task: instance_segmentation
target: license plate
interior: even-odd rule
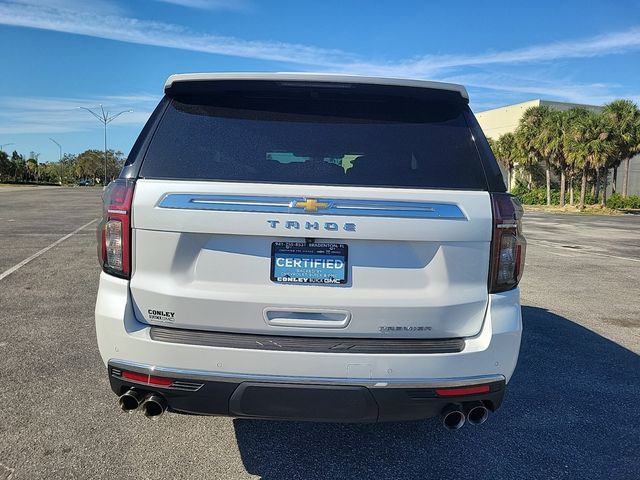
[[[278,283],[321,284],[345,284],[347,280],[347,244],[321,243],[274,242],[272,246],[271,259],[271,280]]]

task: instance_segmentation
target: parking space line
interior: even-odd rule
[[[0,274],[0,280],[2,280],[30,262],[35,259],[80,231],[92,224],[96,222],[98,219],[94,219],[70,233],[60,238],[46,247],[37,252],[29,257]]]

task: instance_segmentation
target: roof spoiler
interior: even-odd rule
[[[467,103],[470,99],[464,86],[456,84],[410,79],[374,77],[336,74],[301,73],[268,73],[247,72],[243,73],[202,73],[180,74],[171,75],[165,83],[164,90],[166,95],[170,96],[194,94],[215,91],[223,91],[243,83],[245,87],[253,84],[257,87],[266,83],[275,83],[283,87],[291,87],[295,86],[321,88],[352,88],[358,86],[370,86],[375,88],[392,87],[396,92],[405,91],[405,89],[416,90],[440,91],[448,96],[452,94]]]

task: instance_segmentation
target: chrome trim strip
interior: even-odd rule
[[[110,367],[121,368],[145,374],[156,374],[169,376],[173,378],[183,378],[192,380],[232,382],[236,383],[246,381],[285,383],[327,385],[339,385],[362,386],[373,388],[437,388],[458,387],[492,382],[505,381],[505,377],[499,374],[452,378],[427,378],[423,379],[389,378],[376,379],[336,378],[289,376],[263,375],[219,372],[196,370],[179,369],[147,365],[123,360],[113,359],[108,362]]]
[[[199,383],[191,382],[184,382],[176,381],[168,388],[172,390],[177,390],[195,392],[202,388],[203,384]]]
[[[459,353],[465,349],[465,340],[461,338],[429,339],[419,338],[375,338],[311,337],[264,334],[238,333],[180,329],[153,325],[149,330],[149,336],[151,340],[158,342],[196,346],[253,350],[338,354],[430,354],[428,355]],[[325,320],[304,319],[278,318],[285,309],[275,308],[267,308],[263,313],[265,321],[272,325],[292,325],[303,326],[302,324],[312,323],[311,327],[321,328],[326,325],[316,325],[317,322],[329,323],[335,328],[344,327],[349,318]]]
[[[196,210],[230,211],[247,212],[322,215],[409,218],[432,218],[462,220],[467,218],[458,205],[446,203],[399,201],[334,199],[317,198],[317,204],[326,204],[325,208],[321,207],[314,211],[296,205],[306,202],[306,197],[246,196],[240,195],[219,195],[176,193],[165,194],[158,204],[158,208]]]

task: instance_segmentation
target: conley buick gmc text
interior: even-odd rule
[[[524,267],[525,243],[521,229],[522,207],[506,190],[499,167],[469,107],[464,86],[412,80],[319,74],[178,74],[167,79],[164,96],[138,138],[119,177],[105,190],[103,218],[98,230],[101,273],[95,313],[98,344],[113,389],[123,410],[141,409],[148,418],[165,412],[256,418],[346,422],[403,421],[441,415],[446,428],[458,429],[466,422],[479,425],[500,406],[518,358],[522,327],[518,284]]]

